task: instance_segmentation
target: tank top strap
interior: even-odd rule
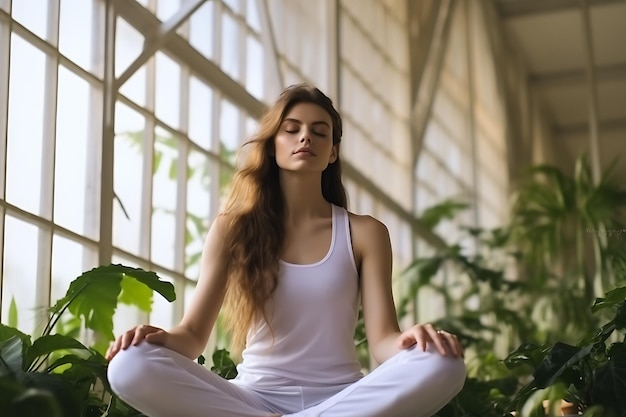
[[[333,226],[335,235],[335,243],[334,252],[343,256],[349,258],[355,272],[357,272],[356,262],[354,256],[350,229],[349,214],[345,208],[334,205],[332,205],[333,215],[335,222]]]

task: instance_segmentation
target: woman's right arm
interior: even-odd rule
[[[226,256],[223,245],[227,218],[219,215],[210,229],[204,244],[201,260],[200,274],[193,298],[180,323],[168,331],[148,325],[139,326],[129,330],[118,337],[111,345],[105,357],[110,360],[121,350],[144,341],[166,347],[192,359],[196,358],[203,352],[222,306],[226,290]]]

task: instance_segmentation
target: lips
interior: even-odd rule
[[[311,149],[307,147],[302,147],[304,148],[300,148],[295,151],[294,154],[308,154],[313,156],[317,156],[316,155]]]

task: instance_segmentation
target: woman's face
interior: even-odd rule
[[[333,129],[331,117],[322,107],[312,103],[298,103],[286,115],[280,126],[275,138],[275,156],[277,164],[281,169],[289,171],[322,172],[331,163],[337,159],[337,147],[333,145]]]

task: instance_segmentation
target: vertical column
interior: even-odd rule
[[[474,74],[474,53],[472,41],[473,30],[472,19],[470,13],[471,2],[465,0],[463,3],[463,9],[466,25],[466,43],[468,79],[468,126],[467,130],[469,139],[471,143],[472,165],[473,196],[474,210],[474,223],[477,228],[480,224],[480,217],[478,204],[479,200],[479,196],[478,187],[479,189],[477,142],[476,134],[475,109],[475,105],[476,96]],[[476,238],[474,243],[479,244]]]
[[[177,177],[177,199],[175,219],[175,248],[174,267],[176,272],[180,272],[181,276],[184,276],[185,270],[185,253],[187,229],[186,230],[188,187],[188,169],[190,141],[186,138],[177,138],[178,150],[178,157],[179,159]],[[180,130],[186,133],[189,129],[189,86],[190,72],[188,67],[183,66],[181,70],[180,81],[180,108],[179,112]],[[185,296],[185,289],[186,283],[184,278],[180,278],[175,280],[177,299],[173,306],[174,312],[174,322],[179,321],[182,317],[184,312]]]
[[[101,183],[102,143],[101,136],[103,129],[103,86],[90,84],[89,103],[87,149],[86,171],[87,175],[86,182],[87,190],[84,203],[85,211],[84,229],[86,235],[99,240],[100,215],[101,203],[99,197],[101,190]],[[91,67],[96,74],[104,74],[104,61],[103,42],[106,32],[105,21],[105,4],[98,1],[93,3],[93,8],[91,22],[92,40]],[[98,264],[97,252],[92,250],[83,251],[82,270],[87,270]]]
[[[0,24],[0,203],[5,201],[6,172],[7,150],[8,126],[8,106],[9,84],[9,75],[11,51],[11,30],[12,20],[9,20],[8,24]],[[0,205],[0,305],[2,305],[3,284],[4,270],[4,232],[5,216],[4,207]],[[8,11],[11,12],[11,2],[8,0]],[[0,319],[2,319],[2,313],[0,308]]]
[[[113,215],[112,207],[114,192],[113,186],[114,170],[114,140],[115,104],[117,92],[115,88],[115,49],[116,27],[116,6],[117,0],[105,0],[105,26],[104,49],[103,103],[102,149],[101,162],[101,181],[100,200],[101,204],[99,261],[99,265],[110,264],[112,257],[112,243]]]
[[[582,16],[585,39],[586,67],[587,74],[589,123],[589,134],[590,162],[594,184],[599,184],[601,177],[601,170],[599,137],[597,87],[594,52],[592,36],[592,30],[590,13],[588,0],[581,0]]]
[[[52,221],[47,226],[38,229],[37,268],[37,283],[35,293],[35,304],[38,308],[35,321],[36,325],[35,333],[39,332],[43,323],[47,322],[47,308],[50,304],[52,241],[54,194],[54,186],[57,106],[59,54],[58,50],[60,5],[58,0],[48,0],[48,7],[47,38],[54,47],[53,55],[46,55],[44,103],[43,111],[42,150],[42,157],[40,209],[41,216]]]

